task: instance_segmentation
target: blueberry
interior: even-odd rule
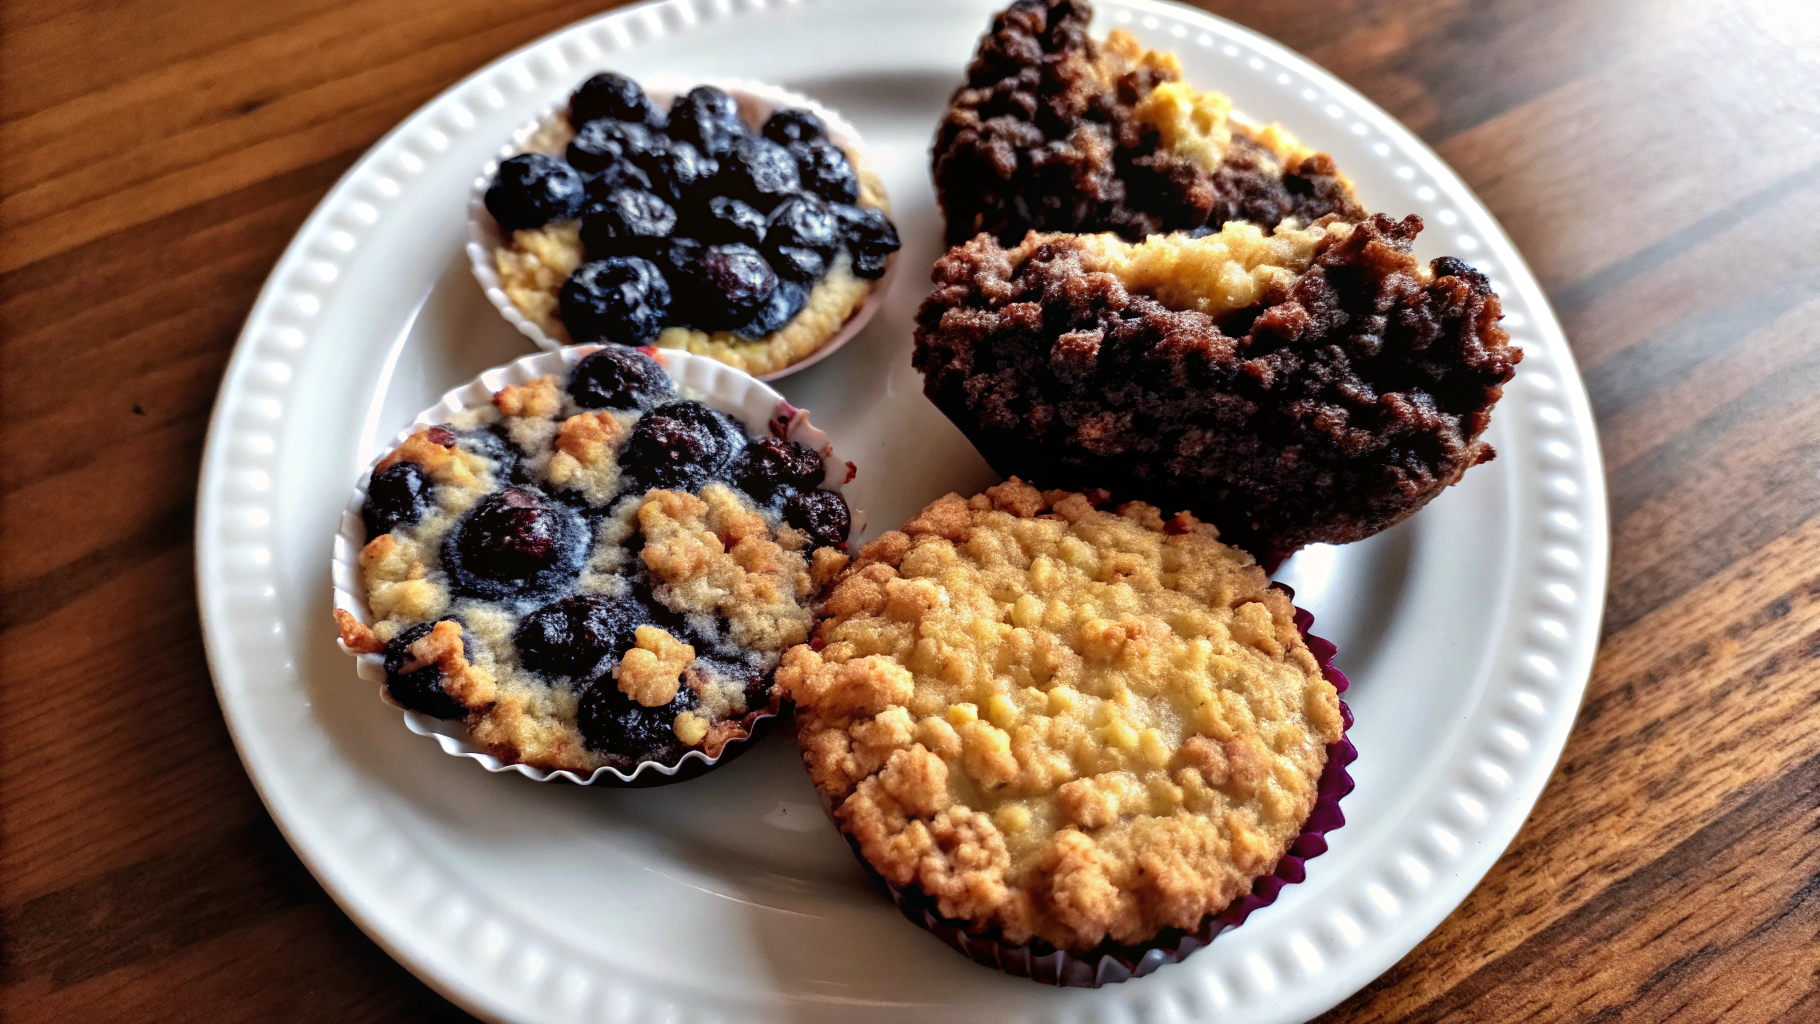
[[[647,408],[676,393],[674,383],[658,360],[635,349],[612,344],[586,357],[577,364],[568,382],[567,391],[578,406],[585,409],[630,409]]]
[[[762,132],[763,137],[782,145],[825,138],[826,134],[825,124],[813,113],[801,108],[783,108],[774,112],[763,125]]]
[[[650,191],[650,181],[644,171],[627,159],[607,166],[603,171],[587,179],[584,202],[579,217],[584,223],[591,216],[599,213],[607,208],[609,199],[613,193],[622,190]]]
[[[817,488],[824,478],[824,465],[820,453],[805,445],[773,436],[753,440],[746,446],[732,472],[733,478],[741,489],[761,503],[767,503],[780,493]]]
[[[623,124],[612,121],[596,121],[584,125],[566,147],[566,157],[568,164],[585,174],[596,175],[616,166],[630,167],[631,150]],[[617,172],[616,177],[624,178],[626,171]]]
[[[840,224],[841,236],[852,257],[853,271],[857,277],[875,279],[883,275],[890,255],[902,246],[894,226],[879,209],[848,206],[834,206],[833,211]]]
[[[652,240],[668,238],[674,230],[677,222],[676,210],[668,203],[653,193],[623,187],[609,193],[597,209],[590,210],[583,220],[580,234],[583,245],[590,258],[597,260],[611,255],[644,254],[652,250]]]
[[[588,555],[589,530],[579,513],[528,487],[509,487],[486,496],[453,527],[442,543],[442,562],[456,596],[495,600],[533,596],[575,579]]]
[[[637,82],[626,76],[613,72],[605,72],[591,77],[575,90],[570,101],[570,122],[579,127],[603,118],[662,126],[663,119]]]
[[[383,655],[387,694],[400,706],[440,719],[456,719],[465,717],[467,709],[446,692],[441,685],[442,671],[438,665],[430,664],[407,673],[401,670],[412,659],[408,648],[434,630],[435,622],[424,622],[407,628],[386,645]],[[467,633],[463,632],[464,654],[469,647]]]
[[[817,250],[791,246],[767,246],[765,255],[781,279],[806,284],[819,280],[826,272],[827,258]]]
[[[539,227],[552,221],[574,217],[580,210],[583,200],[583,180],[576,170],[554,157],[536,153],[517,155],[503,162],[486,193],[484,203],[504,231]]]
[[[577,724],[587,747],[601,752],[620,755],[634,762],[661,757],[676,750],[680,744],[674,732],[674,722],[679,713],[699,707],[699,697],[689,684],[679,685],[676,697],[668,705],[652,708],[644,707],[621,692],[609,673],[595,680],[581,696],[577,710]]]
[[[632,158],[647,176],[654,191],[672,204],[693,203],[701,197],[718,171],[718,164],[687,141],[665,141]]]
[[[807,303],[808,289],[794,281],[780,280],[768,298],[762,302],[757,311],[745,324],[735,329],[735,333],[750,340],[761,339],[781,329],[797,316]]]
[[[693,233],[706,243],[726,243],[741,242],[758,247],[763,241],[766,219],[764,214],[746,202],[726,196],[714,196],[708,200],[702,213],[695,218]]]
[[[782,146],[768,140],[745,137],[739,139],[721,162],[721,171],[716,183],[723,193],[745,201],[763,209],[770,209],[801,186],[796,160]]]
[[[747,128],[739,116],[737,104],[726,92],[710,86],[698,86],[679,98],[670,109],[668,130],[671,138],[690,143],[707,156],[718,159],[727,154],[738,139],[748,135]]]
[[[413,525],[422,519],[429,506],[429,480],[421,467],[411,462],[401,460],[371,478],[362,514],[368,541],[401,526]]]
[[[689,322],[705,330],[729,330],[746,325],[772,297],[779,283],[775,271],[754,247],[741,243],[706,247],[694,267]]]
[[[797,164],[802,188],[835,203],[853,203],[858,200],[860,191],[857,174],[843,151],[831,142],[819,140],[808,142],[797,142],[789,145],[788,151]]]
[[[652,620],[647,610],[634,600],[612,598],[596,594],[586,594],[554,602],[526,615],[512,637],[522,664],[527,668],[547,675],[588,678],[603,670],[603,661],[618,661],[635,642],[635,628]]]
[[[559,296],[560,315],[573,340],[579,343],[602,340],[632,345],[647,343],[662,330],[671,300],[670,289],[663,275],[651,261],[635,256],[615,256],[581,265],[562,287]]]
[[[502,422],[451,436],[450,443],[493,462],[493,473],[496,481],[524,482],[525,473],[523,463],[524,453],[510,437],[508,426]]]
[[[651,153],[668,146],[670,141],[661,131],[655,130],[643,123],[617,120],[600,120],[586,125],[586,131],[600,140],[597,144],[603,146],[608,142],[617,146],[623,158],[635,162]]]
[[[851,515],[845,500],[836,492],[824,490],[810,490],[793,495],[786,500],[783,512],[786,522],[808,533],[816,546],[838,546],[847,540],[851,524]]]
[[[766,238],[768,244],[774,247],[796,247],[812,249],[825,253],[832,252],[840,243],[837,221],[829,205],[817,197],[805,194],[797,194],[779,204],[768,217]]]
[[[692,490],[721,473],[745,445],[745,432],[727,417],[695,401],[682,401],[666,404],[643,416],[636,424],[620,457],[621,467],[635,477],[641,487]]]

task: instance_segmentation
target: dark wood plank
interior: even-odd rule
[[[1215,0],[1205,6],[1283,40],[1339,73],[1425,136],[1488,201],[1548,287],[1583,365],[1601,427],[1613,496],[1613,566],[1606,639],[1578,725],[1555,779],[1516,842],[1464,905],[1406,959],[1323,1021],[1797,1021],[1820,1019],[1820,458],[1820,63],[1820,20],[1808,5],[1771,0],[1412,0]],[[0,831],[0,1019],[24,1021],[465,1020],[363,938],[298,865],[251,792],[213,702],[195,618],[190,521],[202,433],[222,367],[258,287],[292,232],[343,169],[404,114],[484,61],[602,6],[557,0],[501,5],[475,0],[301,0],[297,2],[0,0],[0,452]],[[119,750],[133,750],[137,773],[92,771]]]

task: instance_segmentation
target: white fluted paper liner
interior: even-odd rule
[[[361,514],[373,466],[417,428],[446,422],[465,410],[489,406],[495,391],[549,374],[565,375],[575,364],[604,345],[581,345],[529,356],[483,372],[475,381],[447,392],[437,404],[421,413],[372,459],[341,516],[340,529],[334,540],[331,568],[334,608],[345,610],[370,627],[374,621],[367,606],[357,557],[366,540]],[[854,474],[854,465],[838,458],[827,435],[809,422],[809,413],[790,404],[773,389],[744,372],[704,356],[677,350],[644,348],[696,399],[741,421],[751,436],[773,434],[808,446],[822,453],[826,477],[821,489],[839,492]],[[693,776],[744,751],[775,712],[749,714],[749,737],[728,743],[719,757],[711,758],[699,749],[689,749],[673,767],[650,761],[638,763],[630,773],[605,765],[585,777],[567,770],[550,770],[504,761],[473,744],[462,722],[439,719],[401,708],[406,727],[413,733],[434,739],[446,754],[471,759],[492,773],[511,771],[538,782],[560,780],[585,785],[653,785]],[[380,697],[386,700],[383,655],[355,653],[341,643],[342,651],[356,656],[358,677],[379,685]],[[865,524],[864,512],[853,509],[850,536],[859,536]]]
[[[466,245],[473,274],[492,304],[506,321],[540,348],[557,352],[563,345],[518,310],[504,290],[494,258],[494,249],[509,245],[509,241],[483,203],[486,191],[503,160],[526,152],[533,137],[550,121],[567,115],[567,95],[540,112],[538,116],[515,131],[508,142],[485,165],[472,185],[468,211],[468,241]],[[641,84],[650,100],[665,109],[678,97],[700,84],[719,88],[734,97],[747,124],[762,123],[776,108],[791,107],[806,109],[824,121],[830,139],[851,157],[857,171],[868,166],[859,132],[840,115],[806,96],[778,86],[735,79],[708,79],[694,81],[674,76],[656,76]],[[856,335],[875,316],[896,270],[897,255],[890,256],[885,275],[873,283],[871,293],[836,334],[803,359],[757,378],[766,381],[778,379],[824,359]]]

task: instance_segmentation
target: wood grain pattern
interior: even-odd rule
[[[1340,74],[1425,136],[1486,199],[1540,274],[1573,340],[1599,416],[1612,487],[1614,552],[1605,642],[1580,719],[1556,776],[1517,841],[1464,905],[1405,960],[1322,1021],[1820,1021],[1820,371],[1820,9],[1807,0],[1215,0],[1205,6],[1290,44]],[[485,60],[599,9],[599,3],[309,0],[263,5],[220,0],[2,0],[0,13],[0,605],[0,1017],[9,1021],[465,1020],[359,934],[300,866],[261,808],[229,744],[203,661],[191,578],[193,494],[206,416],[235,335],[264,277],[301,220],[353,159],[409,111]],[[139,764],[101,777],[82,769],[125,748]]]

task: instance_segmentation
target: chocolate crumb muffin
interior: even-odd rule
[[[1137,501],[1105,509],[1104,493],[1040,492],[1015,478],[968,500],[952,493],[863,549],[825,598],[813,643],[787,651],[776,678],[797,704],[798,737],[809,774],[859,855],[893,888],[909,891],[973,933],[1009,945],[1042,943],[1072,953],[1152,943],[1171,929],[1194,931],[1272,872],[1316,806],[1319,779],[1344,727],[1339,698],[1295,626],[1293,608],[1246,553],[1218,542],[1214,529],[1184,513],[1165,521],[1155,507]]]
[[[610,345],[581,359],[566,376],[546,376],[497,390],[490,404],[416,431],[374,467],[362,512],[367,538],[358,559],[372,626],[337,608],[341,639],[351,651],[384,655],[387,695],[396,705],[438,718],[463,720],[474,742],[504,761],[586,774],[605,766],[627,773],[646,760],[674,767],[689,750],[717,759],[728,745],[747,738],[759,716],[779,710],[771,679],[782,652],[810,635],[812,594],[845,565],[849,512],[839,493],[823,490],[824,454],[779,437],[749,438],[742,424],[681,392],[660,363],[635,349]]]
[[[1279,126],[1256,127],[1234,118],[1227,97],[1184,84],[1175,55],[1146,50],[1128,34],[1114,30],[1103,43],[1088,37],[1091,6],[1086,0],[1019,0],[995,17],[950,104],[933,147],[933,172],[951,246],[984,231],[1010,246],[1031,230],[1062,232],[1114,232],[1134,241],[1157,232],[1215,229],[1237,219],[1268,227],[1292,217],[1305,224],[1328,214],[1356,222],[1366,214],[1331,158],[1302,145]]]
[[[1224,539],[1259,554],[1362,539],[1405,518],[1494,452],[1480,437],[1521,355],[1498,325],[1500,306],[1485,277],[1453,257],[1422,265],[1410,253],[1422,221],[1375,216],[1355,225],[1327,217],[1306,229],[1285,225],[1268,234],[1241,222],[1208,236],[1163,235],[1132,245],[1112,235],[1032,235],[1011,249],[987,235],[950,250],[933,269],[934,289],[919,311],[913,362],[925,375],[925,392],[1001,474],[1017,473],[1044,487],[1102,488],[1214,522]]]

